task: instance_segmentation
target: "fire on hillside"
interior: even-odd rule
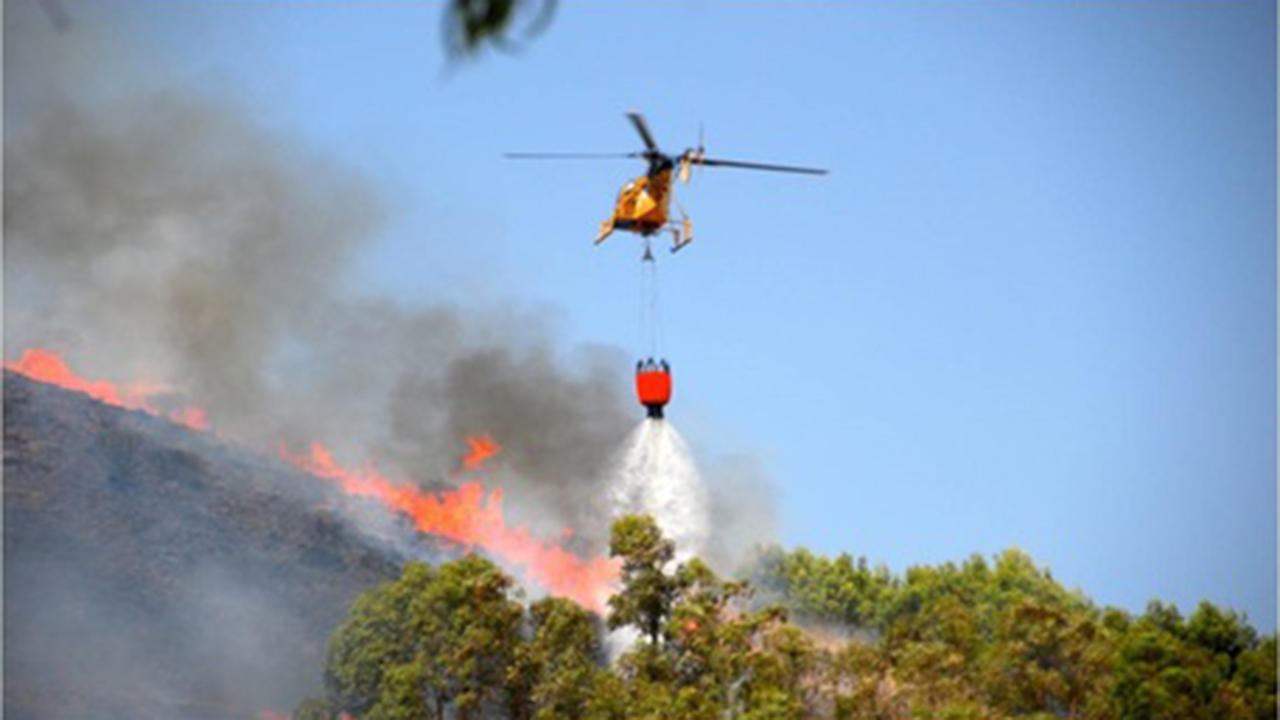
[[[418,532],[444,538],[461,546],[477,548],[520,570],[528,580],[554,594],[566,597],[595,612],[602,612],[619,572],[618,563],[606,557],[583,558],[564,547],[558,540],[540,540],[526,527],[509,525],[504,518],[501,487],[487,493],[479,481],[467,481],[451,491],[428,491],[406,481],[392,481],[370,467],[358,470],[342,467],[325,446],[317,442],[303,455],[281,448],[277,453],[291,464],[317,478],[332,481],[348,495],[374,498],[389,510],[408,516]],[[162,411],[152,398],[175,392],[166,385],[151,383],[120,384],[78,376],[59,353],[42,349],[25,350],[19,360],[5,364],[5,368],[34,380],[79,392],[109,405],[140,411],[204,432],[210,429],[205,413],[193,406]],[[466,472],[476,472],[503,450],[488,434],[465,439],[470,451],[461,460]],[[559,540],[569,539],[573,531],[567,528]]]

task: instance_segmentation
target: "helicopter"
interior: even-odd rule
[[[678,156],[667,155],[659,149],[645,119],[640,113],[632,111],[626,114],[643,142],[645,150],[628,153],[506,153],[508,159],[577,159],[636,158],[645,160],[649,165],[646,173],[627,182],[619,191],[612,215],[602,222],[593,244],[601,244],[616,230],[634,233],[647,239],[664,230],[672,233],[673,242],[671,252],[676,252],[693,241],[692,222],[679,204],[681,222],[670,221],[670,204],[674,194],[672,182],[673,173],[684,184],[689,183],[692,166],[725,167],[819,175],[827,174],[826,170],[820,169],[708,158],[700,135],[698,148],[688,148]],[[646,241],[646,259],[650,259],[649,248]]]

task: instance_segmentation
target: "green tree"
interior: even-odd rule
[[[816,699],[809,696],[809,690],[816,689],[821,663],[819,654],[807,634],[795,627],[785,623],[785,617],[776,616],[760,628],[756,642],[760,650],[748,653],[745,713],[742,717],[754,720],[800,720],[810,715],[809,711]]]
[[[547,598],[532,604],[530,614],[533,637],[526,647],[526,661],[515,667],[533,684],[530,694],[536,720],[551,720],[557,718],[580,720],[591,715],[591,700],[599,683],[601,650],[596,621],[592,615],[571,601],[561,598]],[[514,672],[509,682],[517,683],[522,680]]]
[[[617,674],[605,669],[597,674],[587,705],[587,717],[591,720],[626,720],[635,716],[631,713],[632,703],[628,687]]]
[[[815,555],[803,547],[789,553],[774,545],[762,550],[756,559],[751,581],[759,587],[762,596],[770,600],[779,599],[800,618],[825,623],[839,623],[856,627],[880,627],[895,590],[895,582],[886,567],[870,568],[865,558],[854,559],[847,553],[832,559]]]
[[[1222,665],[1221,669],[1227,677],[1234,675],[1238,659],[1244,651],[1256,645],[1258,640],[1256,631],[1245,622],[1244,618],[1233,611],[1224,612],[1208,601],[1203,601],[1186,621],[1186,638],[1189,642],[1206,650],[1217,658]]]
[[[1112,690],[1112,707],[1120,720],[1195,720],[1207,717],[1212,693],[1207,691],[1204,673],[1208,660],[1207,654],[1193,652],[1171,629],[1178,627],[1169,622],[1173,617],[1162,609],[1151,618],[1142,620],[1123,640],[1115,660],[1115,680]]]
[[[631,692],[633,717],[717,720],[724,717],[797,718],[805,716],[805,692],[817,674],[812,645],[802,631],[786,626],[784,610],[773,607],[754,612],[747,610],[751,590],[745,581],[723,581],[696,557],[668,573],[675,549],[649,517],[631,517],[615,522],[612,550],[624,559],[621,588],[611,601],[610,627],[633,627],[643,633],[642,641],[620,659],[619,669]]]
[[[1175,604],[1166,605],[1158,600],[1149,602],[1145,612],[1140,619],[1148,625],[1157,628],[1175,637],[1181,638],[1185,633],[1185,628],[1182,616]]]
[[[1137,618],[1116,609],[1099,609],[1077,592],[1069,592],[1019,550],[1006,551],[990,561],[975,555],[962,563],[912,567],[901,580],[845,555],[833,561],[804,552],[766,551],[765,594],[828,621],[824,629],[791,624],[786,607],[759,605],[749,582],[723,580],[696,557],[675,567],[673,545],[649,517],[627,517],[614,523],[610,552],[623,559],[621,583],[604,624],[636,631],[639,639],[611,668],[603,662],[600,619],[564,598],[545,598],[523,609],[508,576],[475,555],[435,568],[410,563],[399,581],[380,586],[359,599],[331,640],[326,668],[327,700],[304,702],[294,715],[301,720],[331,720],[345,712],[366,720],[430,720],[505,717],[515,720],[797,720],[814,716],[850,720],[1044,720],[1065,718],[1099,720],[1272,720],[1276,714],[1277,636],[1259,637],[1242,615],[1203,602],[1185,621],[1175,606],[1154,602]],[[865,623],[852,630],[839,616]],[[842,641],[833,626],[853,634]]]
[[[664,570],[674,559],[675,549],[673,541],[663,537],[655,520],[647,516],[626,516],[616,521],[611,528],[610,556],[622,558],[621,589],[609,601],[608,626],[611,630],[626,627],[633,627],[643,635],[654,648],[660,647],[666,622],[670,616],[677,589],[677,581],[674,575],[668,575]]]
[[[1109,713],[1105,694],[1109,687],[1114,643],[1110,633],[1095,617],[1095,613],[1029,599],[1001,613],[997,637],[984,656],[984,684],[994,706],[1014,716],[1036,713],[1074,717],[1105,718]]]
[[[895,698],[891,697],[891,665],[881,643],[869,639],[853,638],[834,652],[828,667],[828,685],[831,689],[832,713],[839,720],[869,720],[892,716],[890,705]]]
[[[361,598],[330,641],[325,680],[336,707],[366,720],[441,720],[452,710],[460,720],[483,716],[495,707],[514,704],[507,681],[507,670],[515,660],[520,642],[524,608],[510,597],[513,581],[489,561],[472,554],[461,560],[444,564],[437,570],[411,562],[399,581],[381,587]]]
[[[677,591],[666,635],[670,638],[666,650],[672,661],[673,682],[678,688],[674,713],[687,718],[719,718],[739,707],[741,680],[747,670],[747,658],[758,624],[753,616],[744,614],[740,605],[750,596],[746,582],[722,581],[699,559],[693,559],[678,570],[675,580]]]
[[[420,624],[411,628],[439,641],[425,646],[419,657],[428,669],[434,694],[441,698],[451,698],[460,720],[483,716],[489,707],[501,701],[507,672],[521,638],[523,607],[511,597],[513,581],[488,560],[473,554],[458,561],[442,565],[438,577],[425,594],[416,598],[411,614]],[[436,715],[442,719],[445,713],[439,708]]]
[[[408,632],[410,626],[409,607],[414,597],[424,592],[436,579],[435,569],[420,563],[408,563],[398,581],[382,585],[359,597],[348,616],[335,631],[329,643],[325,671],[325,682],[330,699],[341,709],[363,719],[378,702],[388,669],[405,665],[413,661],[421,641]]]
[[[1273,634],[1259,641],[1256,647],[1243,651],[1238,661],[1237,680],[1239,687],[1250,707],[1256,720],[1274,720],[1277,716],[1277,636]]]

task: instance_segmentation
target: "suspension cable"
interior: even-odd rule
[[[641,263],[641,283],[639,345],[642,351],[646,351],[649,358],[659,359],[662,340],[662,326],[660,294],[656,262],[651,251],[650,240],[645,238],[645,251]]]

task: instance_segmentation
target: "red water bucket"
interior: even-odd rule
[[[665,364],[658,366],[651,362],[641,366],[636,375],[636,385],[639,402],[647,408],[649,418],[663,418],[663,407],[670,401],[672,390],[672,383],[670,370]]]

